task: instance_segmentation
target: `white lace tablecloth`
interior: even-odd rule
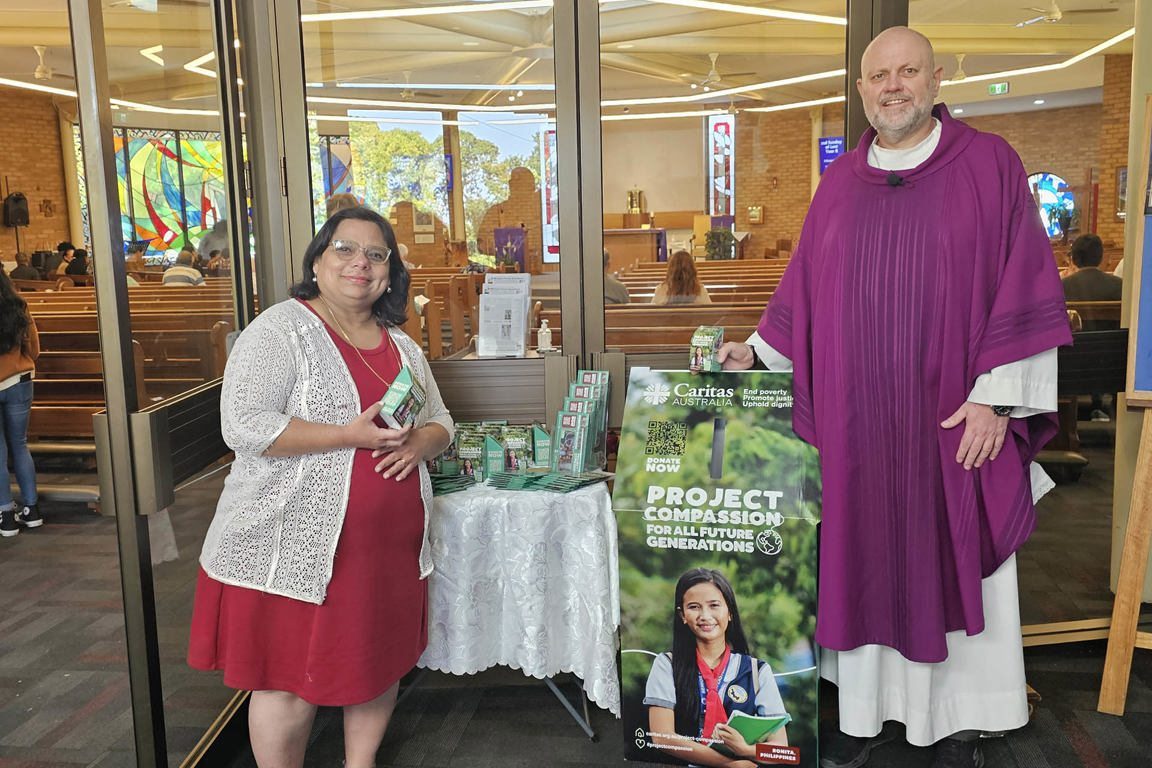
[[[428,645],[417,666],[455,674],[472,674],[495,665],[507,665],[539,679],[567,671],[581,678],[589,700],[619,716],[620,692],[616,666],[616,631],[619,621],[617,530],[606,485],[602,483],[566,494],[496,490],[482,486],[436,498],[429,535],[435,569],[429,580],[430,619]]]

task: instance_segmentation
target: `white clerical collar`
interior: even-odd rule
[[[926,138],[913,147],[900,149],[893,149],[881,147],[874,140],[868,151],[868,164],[872,167],[890,171],[898,171],[911,169],[917,167],[930,157],[938,145],[942,131],[941,122],[933,116],[934,127]]]

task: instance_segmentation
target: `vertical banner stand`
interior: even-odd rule
[[[1142,280],[1143,265],[1152,263],[1152,235],[1152,196],[1149,185],[1152,168],[1152,95],[1147,95],[1143,131],[1143,146],[1137,178],[1130,174],[1127,196],[1127,216],[1139,219],[1130,259],[1126,259],[1126,280],[1132,279],[1128,365],[1127,404],[1144,409],[1129,515],[1122,553],[1098,706],[1098,712],[1123,715],[1134,647],[1152,649],[1152,633],[1138,631],[1141,600],[1152,538],[1152,280]]]

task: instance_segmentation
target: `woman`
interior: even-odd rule
[[[420,348],[399,330],[408,302],[409,276],[394,253],[396,245],[391,225],[374,211],[358,207],[340,211],[325,223],[304,254],[302,282],[292,288],[293,299],[264,310],[240,336],[227,363],[221,400],[222,433],[236,457],[205,540],[192,622],[189,663],[200,669],[223,669],[226,685],[252,691],[249,718],[252,748],[259,766],[301,766],[317,705],[343,706],[347,767],[371,767],[395,704],[399,678],[414,666],[427,641],[427,578],[432,568],[425,531],[432,490],[425,463],[448,445],[454,428]],[[415,423],[398,430],[378,427],[379,401],[404,364],[423,387],[428,398]]]
[[[643,702],[649,709],[649,722],[653,742],[680,758],[699,765],[738,768],[755,768],[755,747],[726,722],[733,711],[764,717],[787,717],[772,671],[766,663],[750,656],[733,589],[721,572],[700,567],[685,572],[676,583],[672,652],[659,655],[652,664]],[[783,725],[764,739],[772,744],[788,744]],[[729,757],[708,745],[716,741],[735,757]]]
[[[6,274],[0,272],[0,438],[0,536],[11,537],[18,534],[21,527],[34,528],[42,525],[43,519],[39,511],[35,469],[27,443],[27,431],[33,394],[32,378],[39,353],[39,340],[35,322],[28,312],[26,303],[15,290]],[[23,507],[18,513],[12,496],[8,468],[9,454],[23,501]]]
[[[665,280],[656,287],[651,303],[656,305],[695,303],[712,303],[706,288],[699,281],[692,256],[686,250],[677,250],[669,258]]]

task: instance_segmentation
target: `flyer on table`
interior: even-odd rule
[[[628,386],[613,496],[618,522],[620,555],[622,715],[627,759],[672,764],[734,765],[745,759],[763,765],[817,766],[817,682],[814,638],[816,602],[816,526],[820,512],[819,462],[816,450],[799,439],[792,430],[792,374],[761,371],[703,373],[632,368]]]

